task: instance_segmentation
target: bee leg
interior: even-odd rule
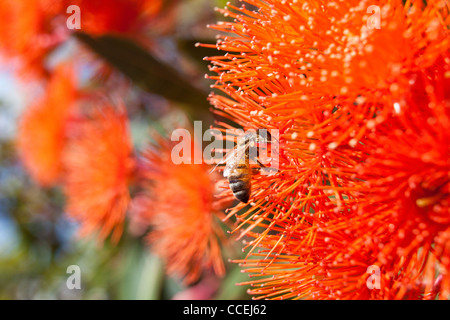
[[[255,175],[253,176],[260,174],[261,168],[252,168],[252,175]]]
[[[258,164],[261,168],[265,168],[265,167],[256,157],[256,160]]]
[[[255,159],[259,166],[259,168],[252,168],[252,174],[259,174],[261,170],[261,169],[266,168],[257,158]]]

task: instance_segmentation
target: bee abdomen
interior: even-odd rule
[[[247,190],[241,190],[233,193],[236,198],[240,201],[244,203],[248,203],[250,196],[250,192]]]
[[[250,189],[250,185],[248,181],[241,180],[237,179],[234,177],[230,177],[229,182],[230,189],[231,189],[235,197],[239,200],[244,203],[247,203],[249,199],[251,190]]]

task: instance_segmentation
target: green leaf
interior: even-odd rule
[[[76,38],[86,45],[92,50],[146,91],[162,96],[172,101],[177,102],[182,104],[186,111],[192,118],[200,120],[209,118],[209,104],[207,101],[208,92],[192,84],[190,80],[185,77],[174,68],[156,58],[149,52],[131,40],[122,37],[110,35],[106,35],[95,37],[81,32],[75,34]]]

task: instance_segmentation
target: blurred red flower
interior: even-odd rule
[[[160,0],[112,0],[108,1],[98,0],[66,0],[62,1],[42,0],[0,0],[0,19],[5,27],[0,29],[0,50],[7,58],[17,58],[19,69],[22,76],[48,76],[49,71],[47,59],[56,47],[68,40],[72,32],[84,32],[95,36],[97,35],[114,34],[133,38],[144,44],[148,44],[151,39],[150,32],[156,33],[162,33],[173,26],[172,20],[178,0],[172,0],[164,2]],[[69,29],[67,22],[73,13],[67,10],[71,5],[76,5],[79,9],[80,29]],[[159,16],[164,12],[164,19]]]
[[[187,285],[197,281],[205,270],[209,270],[220,276],[225,273],[221,252],[221,247],[225,239],[218,220],[219,213],[216,206],[214,194],[215,187],[211,177],[208,173],[209,167],[204,164],[174,164],[171,158],[171,153],[174,143],[158,136],[143,154],[144,160],[141,173],[145,180],[144,193],[136,198],[134,209],[140,221],[147,221],[150,229],[147,239],[153,250],[165,260],[168,274],[180,277]]]
[[[67,65],[61,65],[54,72],[46,85],[44,96],[27,108],[24,112],[20,120],[17,141],[18,151],[25,167],[33,178],[39,183],[44,186],[50,186],[59,181],[62,169],[61,162],[61,156],[65,146],[68,121],[74,108],[76,96],[77,96],[75,85],[75,76],[71,67]]]
[[[0,30],[0,49],[5,56],[11,58],[18,58],[19,68],[22,74],[28,76],[31,74],[38,75],[45,75],[45,66],[44,61],[49,52],[59,44],[66,39],[68,32],[64,19],[58,19],[59,15],[66,10],[63,1],[41,0],[20,1],[8,0],[0,0],[0,18],[3,26]]]
[[[99,230],[99,238],[103,239],[112,233],[112,240],[117,242],[121,236],[126,212],[130,201],[129,186],[130,182],[133,177],[135,160],[133,156],[131,138],[128,131],[128,119],[123,106],[119,109],[107,104],[100,107],[93,107],[92,112],[83,120],[75,126],[63,156],[63,162],[65,171],[64,180],[64,189],[67,199],[67,214],[81,223],[81,233],[86,234]]]
[[[94,35],[111,34],[119,34],[133,37],[139,34],[144,34],[149,25],[157,16],[163,8],[164,4],[162,0],[112,0],[108,1],[90,0],[75,0],[68,2],[67,7],[69,4],[78,5],[80,8],[82,18],[81,31]],[[167,5],[176,2],[175,0],[170,0]]]

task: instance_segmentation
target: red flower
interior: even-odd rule
[[[278,228],[284,230],[282,236],[266,236],[258,245],[264,249],[256,255],[272,258],[240,261],[254,277],[262,278],[248,282],[255,287],[249,291],[261,298],[277,298],[352,299],[448,299],[450,292],[449,261],[450,215],[449,146],[445,141],[449,140],[450,113],[447,109],[449,94],[442,90],[450,83],[445,77],[443,61],[439,59],[435,65],[414,76],[414,89],[409,97],[404,97],[409,109],[387,120],[363,140],[364,147],[371,156],[353,169],[361,180],[361,194],[345,215],[331,220],[306,216],[301,224],[288,220],[278,223]],[[378,289],[367,285],[371,275],[367,271],[369,266],[379,267],[380,285]]]
[[[137,33],[144,34],[145,29],[148,25],[162,10],[163,4],[163,0],[130,0],[94,1],[76,0],[69,3],[79,5],[82,17],[81,24],[81,31],[94,35],[98,35],[112,33],[133,36]]]
[[[145,162],[142,173],[146,180],[145,193],[137,198],[135,209],[138,213],[139,221],[146,221],[151,228],[147,239],[153,250],[166,261],[168,273],[182,278],[186,284],[191,284],[199,279],[204,270],[211,270],[218,275],[223,275],[225,270],[221,254],[221,243],[224,239],[218,220],[218,213],[214,196],[215,188],[211,177],[208,172],[209,168],[203,164],[174,164],[171,159],[171,150],[175,144],[160,137],[156,137],[154,145],[149,146],[144,155]]]
[[[135,38],[144,44],[152,39],[146,35],[154,29],[161,33],[171,25],[172,20],[167,17],[172,16],[178,0],[171,0],[164,4],[162,0],[113,0],[107,1],[91,0],[87,1],[81,0],[66,1],[38,0],[21,1],[5,0],[0,0],[0,19],[5,27],[0,29],[0,49],[7,58],[18,58],[19,69],[22,74],[28,76],[48,76],[47,59],[54,49],[67,40],[72,32],[80,31],[95,35],[113,34]],[[66,10],[73,5],[79,6],[80,29],[68,29],[68,22],[73,13]],[[160,14],[164,11],[165,17],[161,19]]]
[[[129,184],[134,174],[134,161],[130,136],[128,130],[128,119],[123,108],[115,109],[111,105],[106,105],[93,110],[92,115],[76,126],[64,155],[64,163],[65,173],[64,188],[67,198],[67,213],[81,223],[83,235],[97,230],[101,239],[106,238],[111,232],[113,241],[118,241],[121,235],[126,212],[130,201]]]
[[[448,166],[449,98],[447,93],[449,70],[448,4],[430,0],[425,7],[422,1],[375,1],[380,9],[381,29],[369,29],[367,7],[359,1],[331,2],[266,1],[246,0],[259,11],[230,6],[221,12],[235,19],[212,27],[228,33],[220,37],[215,47],[227,51],[227,55],[208,58],[217,74],[215,87],[230,97],[211,95],[210,100],[219,115],[233,121],[245,129],[278,129],[280,146],[279,172],[271,176],[255,175],[252,180],[253,189],[250,208],[241,203],[230,211],[229,216],[237,215],[241,237],[248,236],[249,258],[240,262],[255,279],[247,283],[256,287],[249,292],[261,298],[393,298],[448,297],[448,249],[444,241],[448,238]],[[367,268],[372,265],[380,267],[381,289],[369,290]],[[218,127],[227,128],[220,121]]]
[[[64,19],[58,21],[58,15],[64,12],[66,8],[62,1],[40,0],[21,1],[5,0],[0,0],[0,17],[3,26],[0,30],[0,50],[8,57],[15,57],[19,58],[20,71],[24,74],[45,75],[44,61],[50,51],[66,39],[68,32]]]
[[[76,96],[75,83],[74,75],[72,69],[64,65],[57,68],[48,82],[44,97],[26,109],[20,121],[17,142],[19,152],[25,167],[33,178],[39,183],[44,186],[49,186],[54,184],[59,181],[61,173],[61,156],[65,146],[68,120],[73,109]]]

